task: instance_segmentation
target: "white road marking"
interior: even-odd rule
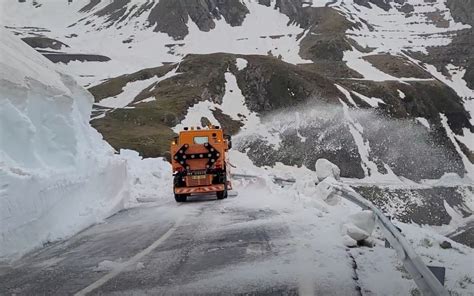
[[[115,268],[109,273],[90,285],[76,293],[75,296],[83,296],[102,286],[103,285],[126,269],[136,265],[143,257],[147,255],[155,249],[172,235],[180,225],[184,218],[180,218],[167,232],[145,249],[135,255],[127,261],[122,263]]]

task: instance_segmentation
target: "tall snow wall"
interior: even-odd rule
[[[93,101],[93,97],[70,77],[57,71],[55,65],[3,28],[0,28],[0,261],[10,261],[45,243],[69,236],[99,221],[121,209],[129,194],[127,169],[125,161],[115,157],[113,149],[104,141],[99,133],[88,124]]]

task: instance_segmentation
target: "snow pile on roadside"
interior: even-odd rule
[[[336,165],[325,159],[321,158],[316,161],[315,168],[317,176],[319,181],[321,181],[325,179],[330,176],[337,180],[341,179],[340,178],[340,169]]]
[[[92,96],[75,82],[72,78],[58,72],[52,63],[4,29],[0,29],[0,244],[0,260],[12,260],[28,251],[45,243],[69,236],[105,218],[123,207],[124,202],[128,197],[128,179],[126,163],[113,155],[114,151],[88,123],[93,100]]]
[[[296,182],[291,185],[276,184],[268,180],[277,173],[284,171],[281,164],[274,168],[253,166],[247,155],[231,150],[231,160],[237,167],[238,172],[256,176],[255,180],[234,180],[234,187],[239,193],[238,198],[227,201],[226,207],[231,208],[228,202],[232,202],[241,207],[246,207],[264,212],[279,209],[279,215],[273,219],[263,219],[261,223],[292,221],[288,224],[293,242],[289,246],[285,239],[281,244],[290,248],[284,252],[295,252],[295,260],[298,264],[298,269],[276,260],[263,260],[256,265],[243,263],[240,269],[231,270],[233,280],[245,278],[250,270],[258,269],[258,276],[263,280],[265,273],[263,266],[280,272],[269,274],[268,282],[278,278],[278,282],[285,282],[286,272],[296,274],[299,279],[303,279],[299,291],[306,291],[316,286],[321,289],[333,281],[331,274],[337,274],[341,277],[350,275],[347,271],[353,271],[357,279],[351,284],[358,285],[366,295],[410,295],[418,292],[416,285],[397,256],[396,249],[385,247],[385,238],[376,222],[374,214],[370,211],[366,211],[341,197],[331,184],[338,183],[331,174],[316,185],[317,172],[312,175],[306,174],[306,168],[286,167]],[[432,229],[412,224],[402,223],[394,221],[426,265],[442,266],[446,268],[446,286],[449,291],[462,295],[474,288],[474,283],[470,274],[473,252],[471,248],[455,242],[437,233]],[[446,240],[452,248],[445,249],[440,245]],[[208,277],[215,281],[215,273]],[[245,223],[257,223],[253,219]],[[226,278],[230,271],[226,268]],[[225,282],[226,286],[234,284]],[[318,279],[316,284],[312,279]],[[317,258],[315,262],[310,259]],[[275,245],[279,242],[273,241]]]
[[[131,183],[130,196],[131,197],[129,206],[133,205],[133,203],[173,201],[173,178],[171,166],[164,158],[151,158],[143,159],[137,151],[121,149],[120,152],[120,157],[127,161],[127,165]]]
[[[371,235],[375,227],[375,216],[373,212],[368,210],[364,210],[348,217],[348,222],[344,224],[342,228],[345,239],[346,246],[352,246],[357,245],[357,241],[358,242],[368,239]],[[350,243],[350,239],[354,240]]]

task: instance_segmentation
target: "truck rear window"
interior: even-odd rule
[[[209,141],[208,137],[206,136],[197,136],[199,137],[194,137],[194,143],[197,144],[201,144],[208,143]]]

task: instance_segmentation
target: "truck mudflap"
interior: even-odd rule
[[[224,191],[225,189],[225,185],[223,184],[216,184],[214,185],[203,186],[189,187],[177,187],[174,189],[174,193],[177,194],[184,194],[203,193],[208,193],[213,192]]]

